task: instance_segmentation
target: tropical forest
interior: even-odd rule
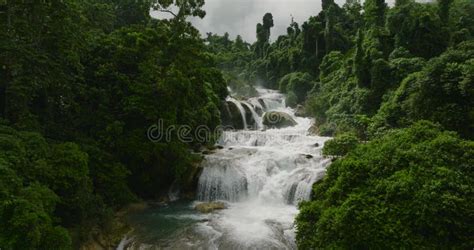
[[[203,249],[474,249],[474,0],[468,0],[232,0],[0,0],[0,250]],[[289,13],[298,8],[306,14]],[[251,4],[261,6],[247,11]]]

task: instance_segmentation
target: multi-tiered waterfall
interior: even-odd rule
[[[224,148],[216,153],[207,157],[204,163],[204,169],[199,181],[198,194],[198,199],[202,201],[224,200],[229,202],[229,208],[218,213],[206,224],[222,235],[215,242],[216,246],[243,248],[293,248],[293,224],[298,202],[309,198],[312,184],[323,176],[328,160],[321,157],[321,148],[326,138],[308,136],[307,132],[312,123],[311,119],[295,117],[293,110],[285,107],[284,96],[274,91],[260,89],[260,98],[250,99],[242,104],[263,109],[263,111],[279,111],[288,113],[297,121],[298,125],[284,129],[250,130],[228,131],[223,134],[219,142]],[[262,128],[261,117],[256,118],[257,128]]]
[[[312,123],[311,119],[294,116],[294,110],[285,107],[284,96],[275,91],[260,89],[260,96],[243,102],[228,97],[228,102],[232,103],[240,112],[238,121],[253,129],[246,129],[224,132],[219,142],[223,148],[205,158],[197,192],[198,202],[225,201],[227,208],[207,215],[193,214],[181,214],[180,216],[195,216],[196,221],[192,226],[175,236],[175,243],[171,240],[166,243],[165,248],[240,249],[294,249],[294,219],[298,211],[297,206],[298,202],[310,198],[312,183],[322,178],[329,161],[321,156],[321,149],[327,138],[309,136],[307,132]],[[297,126],[278,129],[265,129],[262,123],[263,112],[278,111],[287,113],[297,122]]]

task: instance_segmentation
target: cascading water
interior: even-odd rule
[[[187,210],[179,215],[181,219],[194,218],[193,223],[169,238],[166,244],[158,244],[160,248],[183,249],[295,249],[295,238],[294,219],[298,212],[297,205],[300,201],[309,199],[313,183],[322,178],[329,161],[321,156],[321,149],[328,138],[307,135],[307,131],[312,123],[311,119],[294,116],[294,110],[285,107],[284,96],[275,91],[259,89],[260,98],[249,99],[250,106],[257,107],[256,103],[265,103],[259,107],[266,111],[278,111],[290,114],[298,124],[296,126],[280,129],[225,131],[218,142],[223,148],[215,153],[207,156],[203,163],[203,171],[200,177],[197,196],[198,202],[225,201],[227,209],[217,211],[210,214],[198,214]],[[228,98],[228,100],[238,102],[234,99]],[[263,115],[258,117],[261,121]]]
[[[275,91],[260,89],[261,98],[264,102],[266,107],[265,111],[279,111],[289,113],[297,122],[298,126],[281,129],[268,129],[264,131],[225,131],[219,142],[225,149],[207,157],[204,163],[204,169],[199,181],[198,196],[202,201],[222,200],[229,201],[229,208],[217,214],[205,224],[222,235],[215,242],[219,248],[231,247],[236,248],[294,248],[294,229],[293,222],[298,210],[296,206],[300,201],[308,199],[311,192],[312,184],[322,177],[329,161],[321,157],[321,147],[328,138],[308,136],[307,131],[311,124],[312,120],[294,116],[294,111],[285,107],[284,96]]]
[[[262,119],[257,113],[252,105],[247,102],[241,102],[245,105],[250,109],[252,116],[255,122],[255,128],[258,129],[262,128],[263,127],[262,123]]]
[[[245,110],[241,103],[235,99],[231,97],[227,97],[226,101],[228,101],[234,103],[237,108],[238,108],[242,117],[242,120],[244,129],[247,129],[248,125],[247,126],[246,114]]]

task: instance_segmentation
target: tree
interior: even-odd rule
[[[257,35],[256,48],[256,54],[260,57],[265,57],[266,55],[266,50],[269,46],[269,41],[271,33],[271,29],[274,25],[273,21],[273,17],[271,13],[266,13],[263,18],[263,24],[258,22],[256,30]]]
[[[279,83],[279,89],[284,93],[291,93],[296,96],[296,103],[302,103],[306,98],[307,93],[314,87],[314,83],[310,74],[306,73],[299,72],[295,72],[287,75],[282,78]]]
[[[204,4],[204,0],[152,0],[151,5],[154,10],[171,14],[174,18],[181,22],[185,20],[187,16],[192,16],[202,18],[207,14],[202,8]],[[175,6],[178,8],[178,12],[175,13],[169,9],[171,6]],[[144,0],[145,2],[148,0]]]
[[[337,160],[329,167],[325,178],[314,185],[311,201],[301,203],[300,212],[297,218],[297,242],[299,247],[307,249],[326,248],[382,248],[388,246],[399,248],[443,248],[447,247],[464,248],[473,244],[472,213],[473,189],[468,186],[474,179],[470,166],[474,163],[474,145],[472,141],[461,140],[455,133],[442,131],[440,127],[428,122],[419,122],[408,128],[394,131],[380,138],[358,146],[345,157]]]
[[[456,131],[465,138],[473,139],[472,114],[473,101],[472,92],[472,55],[473,42],[466,42],[445,52],[441,56],[428,61],[421,71],[410,75],[404,79],[401,85],[390,99],[382,106],[374,120],[375,121],[372,128],[374,131],[383,127],[388,128],[405,126],[422,119],[430,120],[441,124],[447,129]]]
[[[450,5],[452,4],[453,0],[439,0],[438,3],[438,11],[441,22],[445,24],[449,23],[449,13]]]
[[[396,7],[390,10],[387,16],[387,27],[390,32],[395,38],[396,47],[403,47],[409,50],[411,54],[426,58],[437,56],[445,50],[448,44],[449,38],[446,34],[448,31],[444,30],[444,23],[433,8],[424,4],[416,3],[410,1],[405,4],[396,6]]]
[[[328,156],[337,156],[341,157],[344,156],[354,149],[355,149],[358,144],[359,144],[359,140],[355,134],[349,133],[342,133],[344,134],[337,135],[335,138],[328,141],[324,144],[323,153],[323,155]]]
[[[385,22],[385,12],[387,8],[387,6],[384,0],[368,0],[364,2],[364,14],[365,26],[368,27],[383,27]]]

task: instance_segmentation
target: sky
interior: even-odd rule
[[[207,13],[205,19],[192,18],[191,20],[195,27],[199,29],[204,38],[207,32],[210,32],[221,35],[228,32],[233,40],[239,33],[245,40],[252,43],[256,40],[256,24],[262,21],[263,15],[268,12],[272,13],[274,21],[274,26],[271,31],[271,38],[274,42],[279,35],[286,34],[286,30],[290,23],[292,15],[295,21],[301,24],[311,16],[317,15],[321,10],[321,0],[207,0],[204,8]],[[335,2],[341,6],[346,0],[336,0]],[[157,16],[156,12],[151,15]],[[389,3],[395,0],[390,0]]]

